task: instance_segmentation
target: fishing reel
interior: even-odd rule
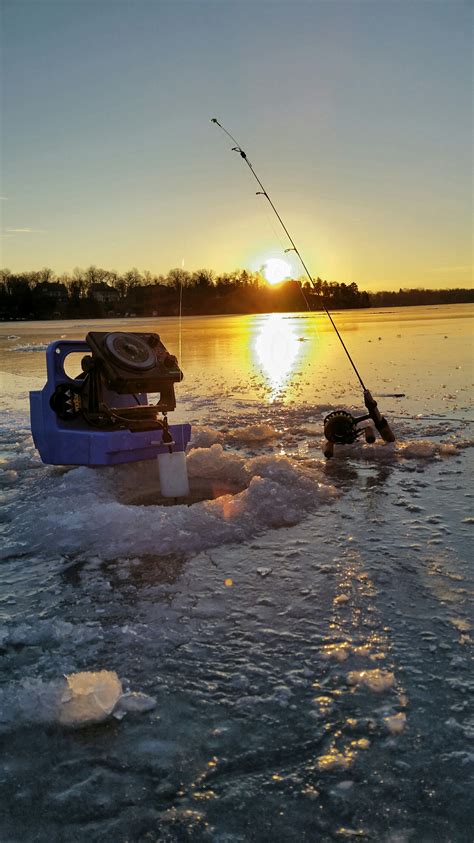
[[[323,450],[325,457],[329,459],[333,456],[335,444],[348,445],[353,444],[360,436],[364,435],[366,442],[370,444],[374,443],[376,438],[375,427],[384,441],[389,442],[395,441],[395,437],[386,419],[381,415],[376,402],[369,391],[364,389],[364,402],[368,412],[367,414],[357,417],[344,410],[336,410],[327,415],[324,421],[324,434],[327,440]],[[362,427],[358,427],[364,422],[370,420],[374,423]]]

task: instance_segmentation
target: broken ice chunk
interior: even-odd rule
[[[63,690],[59,702],[58,721],[61,725],[78,727],[101,722],[112,715],[120,720],[128,713],[139,713],[151,710],[156,707],[156,700],[148,695],[138,692],[122,693],[122,684],[115,671],[102,670],[97,672],[81,672],[65,676],[66,684]]]
[[[377,693],[385,691],[393,687],[395,680],[394,673],[377,669],[372,670],[352,671],[347,674],[347,680],[349,685],[364,687]]]
[[[396,735],[400,734],[404,731],[406,724],[406,714],[400,711],[399,713],[392,715],[384,717],[384,722],[387,729],[392,735]]]
[[[152,697],[140,692],[129,692],[121,695],[113,712],[113,716],[118,719],[122,719],[127,713],[140,713],[152,710],[156,707],[157,701]]]
[[[66,686],[61,697],[58,718],[60,725],[75,726],[101,722],[111,714],[122,694],[122,686],[117,674],[113,671],[102,670],[97,672],[82,672],[66,675]]]

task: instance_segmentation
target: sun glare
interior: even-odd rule
[[[279,283],[291,276],[291,266],[285,261],[278,258],[270,258],[265,262],[263,271],[265,278],[269,284],[274,285]]]
[[[257,361],[263,369],[272,392],[269,397],[273,400],[288,381],[295,366],[301,348],[292,323],[281,314],[274,313],[262,318],[263,322],[254,347]]]

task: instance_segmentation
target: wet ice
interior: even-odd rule
[[[321,458],[322,418],[334,406],[318,378],[297,364],[312,384],[292,405],[284,396],[270,404],[262,403],[264,380],[259,372],[226,380],[215,366],[215,388],[187,377],[182,419],[193,413],[194,441],[188,455],[192,500],[168,507],[161,501],[155,471],[143,464],[102,470],[47,468],[39,463],[29,437],[25,401],[31,378],[26,369],[4,381],[2,428],[4,454],[0,629],[0,655],[3,670],[0,723],[5,750],[0,766],[3,834],[8,840],[94,839],[265,840],[337,839],[469,840],[472,826],[472,618],[471,513],[468,491],[472,439],[467,425],[441,419],[445,397],[433,398],[437,377],[429,375],[421,410],[440,419],[397,419],[397,443],[343,449],[330,465]],[[64,675],[115,671],[130,713],[122,719],[110,715],[77,731],[60,726],[53,715],[64,690]],[[357,409],[353,392],[333,379],[334,391],[347,408]],[[404,366],[383,391],[408,390]],[[20,350],[7,358],[34,360],[35,352]],[[43,345],[34,337],[21,337],[18,346]],[[462,369],[453,390],[464,387]],[[238,387],[238,406],[229,384]],[[395,411],[384,398],[384,412]],[[402,411],[415,414],[408,401]]]

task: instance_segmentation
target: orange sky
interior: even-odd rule
[[[319,2],[254,0],[250,23],[247,5],[204,0],[198,3],[149,3],[144,0],[58,1],[6,0],[4,18],[4,73],[2,199],[2,266],[19,271],[51,266],[58,273],[93,264],[121,272],[134,266],[161,274],[183,263],[190,270],[206,267],[219,272],[239,268],[258,269],[269,257],[282,257],[289,244],[241,159],[230,151],[231,143],[208,119],[216,115],[238,139],[280,211],[312,274],[332,281],[357,282],[362,290],[397,289],[401,286],[472,286],[471,6],[464,3],[387,3]]]

